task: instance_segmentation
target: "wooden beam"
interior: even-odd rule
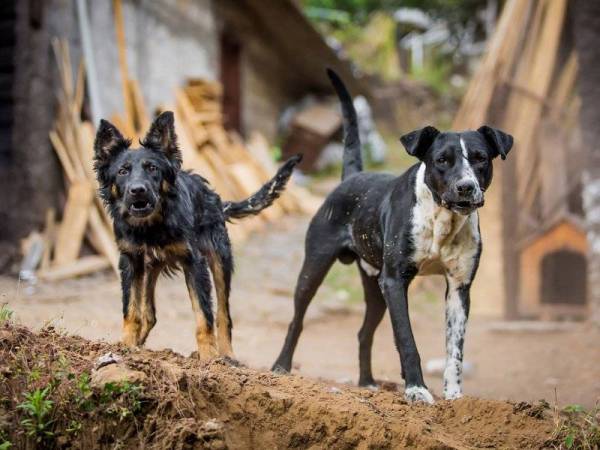
[[[117,47],[118,51],[119,69],[120,69],[123,98],[125,109],[125,113],[124,118],[127,124],[128,129],[134,129],[134,114],[132,98],[129,86],[129,74],[127,62],[125,33],[122,3],[122,0],[113,0],[114,19],[115,25]]]
[[[58,265],[72,262],[78,258],[90,213],[93,196],[93,188],[91,183],[85,179],[73,182],[70,186],[61,224],[59,225],[56,245],[54,263]]]
[[[110,263],[106,257],[94,255],[92,256],[85,256],[71,262],[62,264],[51,268],[39,271],[37,275],[42,280],[51,282],[91,274],[110,267]]]

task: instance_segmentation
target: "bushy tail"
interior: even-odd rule
[[[342,180],[353,174],[363,170],[360,140],[356,112],[354,107],[352,98],[344,84],[338,75],[331,69],[327,69],[327,73],[334,88],[340,100],[343,116],[344,148],[342,175]]]
[[[223,203],[223,210],[226,220],[243,218],[251,215],[255,215],[271,205],[283,192],[295,166],[301,161],[303,155],[299,154],[292,157],[285,162],[270,181],[265,184],[255,193],[247,199],[237,202],[228,201]]]

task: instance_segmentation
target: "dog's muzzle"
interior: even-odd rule
[[[457,182],[452,193],[442,200],[444,206],[454,212],[464,215],[467,215],[484,205],[484,198],[483,193],[479,186],[476,183],[469,180]]]
[[[125,203],[129,214],[134,217],[139,218],[143,218],[151,215],[154,211],[156,207],[156,201],[153,195],[146,187],[141,184],[129,186],[125,199]]]

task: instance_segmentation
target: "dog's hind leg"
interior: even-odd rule
[[[217,343],[219,355],[231,358],[234,358],[232,346],[232,324],[229,307],[229,300],[231,280],[233,265],[231,255],[219,255],[212,253],[209,258],[212,273],[217,297]]]
[[[202,255],[196,254],[190,256],[190,260],[184,269],[186,282],[196,321],[196,335],[199,357],[203,360],[208,360],[217,356],[217,349],[214,332],[214,321],[212,304],[210,296],[211,287],[210,276],[206,259]]]
[[[385,301],[380,289],[377,278],[369,275],[359,266],[364,293],[364,297],[366,305],[364,320],[361,328],[358,334],[359,346],[359,365],[360,369],[359,378],[359,386],[376,386],[372,373],[371,354],[374,334],[384,315],[386,310],[386,306]]]
[[[331,267],[337,256],[337,249],[322,242],[309,243],[310,238],[307,238],[306,254],[302,269],[299,275],[294,296],[294,316],[292,321],[289,326],[286,338],[280,354],[273,366],[272,370],[278,372],[289,372],[291,368],[293,355],[300,335],[302,330],[304,316],[309,305],[317,290]]]

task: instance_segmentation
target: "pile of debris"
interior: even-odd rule
[[[23,250],[25,257],[20,275],[26,279],[38,278],[53,281],[83,275],[110,268],[118,273],[118,252],[113,235],[111,221],[102,202],[96,194],[98,186],[93,169],[93,145],[95,129],[92,123],[81,119],[84,96],[84,65],[80,64],[76,79],[73,79],[68,44],[57,40],[53,43],[62,83],[56,122],[49,136],[64,172],[66,185],[66,200],[60,224],[56,220],[56,211],[48,210],[44,233],[34,233],[25,241]],[[175,90],[175,105],[162,107],[175,111],[177,131],[185,168],[203,175],[225,200],[240,200],[247,197],[273,176],[277,168],[271,157],[266,139],[257,133],[253,134],[247,146],[238,134],[224,130],[221,108],[222,89],[218,83],[193,79],[183,88]],[[228,225],[233,242],[244,240],[250,233],[288,213],[314,213],[321,201],[304,189],[290,182],[289,188],[273,206],[254,218]],[[112,115],[110,119],[127,137],[138,138],[146,132],[150,122],[138,84],[128,77],[124,85],[125,115]]]

